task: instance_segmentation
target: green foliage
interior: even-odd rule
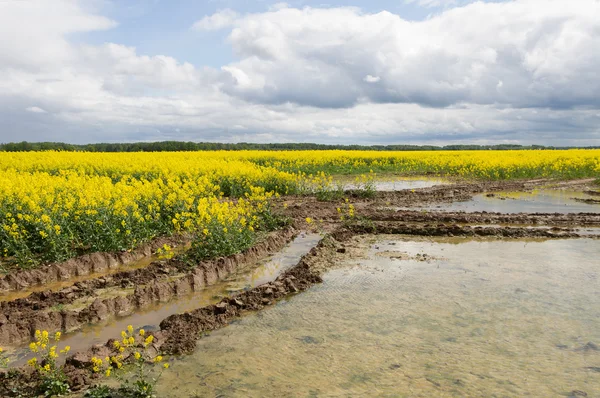
[[[243,150],[271,150],[275,151],[284,150],[358,150],[391,151],[470,150],[519,150],[542,149],[556,149],[551,147],[537,145],[525,146],[509,144],[491,145],[451,145],[445,146],[396,144],[392,145],[333,145],[309,143],[269,143],[265,144],[251,143],[222,143],[200,142],[201,143],[174,141],[125,143],[102,143],[78,145],[56,142],[38,142],[32,143],[24,142],[0,144],[0,151],[14,152],[19,151],[46,151],[50,150],[71,151],[106,152],[152,152],[175,151],[197,151],[220,150],[236,151]]]
[[[377,194],[375,183],[375,174],[372,170],[367,174],[363,174],[355,178],[356,190],[353,192],[355,196],[363,198],[374,198]]]
[[[98,386],[94,386],[86,391],[84,395],[85,398],[113,398],[115,394],[111,388],[105,385],[96,385]]]
[[[61,337],[61,333],[57,332],[54,336],[50,336],[46,330],[42,331],[36,329],[35,336],[35,342],[32,342],[29,347],[31,352],[38,354],[28,361],[28,365],[32,367],[39,376],[40,380],[38,387],[39,394],[48,397],[64,396],[70,393],[70,387],[68,383],[62,367],[57,365],[56,361],[59,356],[57,345]],[[69,351],[71,347],[67,346],[59,352],[66,355]]]
[[[338,185],[332,189],[319,189],[315,191],[315,195],[318,201],[335,201],[343,198],[344,194],[344,190],[342,185]]]
[[[344,188],[342,183],[334,183],[332,176],[327,174],[322,170],[308,177],[309,185],[307,192],[314,194],[319,201],[327,201],[338,200],[342,198],[344,194]]]
[[[194,261],[200,261],[212,258],[231,255],[242,251],[250,247],[254,242],[254,229],[246,225],[242,225],[239,221],[234,224],[224,226],[215,220],[206,226],[202,232],[198,233],[192,242],[190,250],[186,253],[186,257]]]
[[[155,392],[155,382],[151,382],[147,380],[137,380],[129,385],[123,386],[119,388],[119,392],[123,398],[152,398],[156,397]],[[125,382],[128,383],[127,379]]]
[[[9,360],[4,350],[0,346],[0,370],[1,368],[5,368],[8,366]]]
[[[65,396],[70,393],[70,387],[63,372],[56,372],[51,375],[47,375],[43,377],[39,385],[39,389],[42,394],[46,397],[54,397]]]
[[[342,205],[337,208],[338,213],[343,226],[348,228],[357,227],[366,228],[370,230],[375,230],[375,225],[372,220],[366,217],[357,214],[354,205],[350,203],[347,198]]]

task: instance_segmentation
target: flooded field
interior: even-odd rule
[[[87,376],[93,356],[113,356],[114,347],[105,343],[130,325],[155,335],[153,348],[172,363],[158,385],[158,396],[258,396],[389,396],[397,397],[468,396],[593,396],[600,388],[600,282],[600,216],[596,186],[587,181],[561,182],[549,187],[547,182],[463,183],[424,178],[378,179],[374,196],[351,195],[350,199],[325,201],[315,197],[291,196],[274,209],[293,220],[290,227],[272,232],[244,252],[200,262],[196,267],[178,258],[156,261],[155,248],[127,257],[143,260],[126,262],[118,253],[93,254],[82,259],[5,277],[0,304],[0,340],[14,368],[34,356],[26,349],[34,329],[62,330],[61,346],[69,345],[75,357],[58,359],[78,395],[98,380]],[[0,396],[14,388],[30,385],[36,382],[4,378]],[[100,380],[117,388],[116,380]]]
[[[600,389],[600,245],[591,239],[540,241],[469,240],[462,238],[427,239],[382,236],[352,239],[347,245],[348,252],[339,255],[338,267],[324,274],[324,282],[275,306],[249,316],[200,340],[195,354],[175,360],[171,371],[164,374],[159,393],[168,396],[217,396],[221,397],[272,396],[383,396],[387,397],[478,396],[597,396]]]
[[[176,299],[170,302],[156,304],[125,317],[114,317],[106,322],[86,326],[80,331],[65,334],[62,341],[74,351],[83,350],[93,344],[103,344],[110,338],[118,338],[121,331],[126,329],[128,325],[133,324],[148,331],[157,330],[160,322],[169,315],[188,311],[215,303],[231,293],[252,288],[275,279],[279,274],[297,263],[302,255],[306,254],[321,238],[320,234],[302,233],[280,252],[263,262],[240,270],[224,280],[199,291]],[[24,347],[11,350],[16,364],[24,363],[31,355],[28,349]],[[132,293],[123,289],[116,288],[103,294],[123,294]],[[87,303],[74,303],[72,307],[88,305]],[[90,301],[96,300],[97,296],[84,299]]]
[[[375,177],[372,184],[376,191],[394,191],[433,187],[434,186],[450,184],[450,181],[441,178],[433,177],[426,177],[422,176],[416,177],[404,177],[384,175]],[[364,186],[356,182],[355,179],[348,177],[338,177],[334,182],[342,185],[345,190],[359,189]]]
[[[597,196],[591,195],[580,191],[570,190],[562,190],[543,189],[530,192],[499,192],[492,194],[480,194],[475,196],[469,201],[432,206],[428,207],[434,209],[442,209],[448,211],[465,211],[470,212],[481,211],[507,213],[600,213],[600,201]]]

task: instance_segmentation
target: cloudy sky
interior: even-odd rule
[[[527,0],[497,1],[443,0],[290,0],[286,3],[257,0],[0,0],[0,142],[29,141],[60,141],[76,143],[174,140],[236,142],[296,142],[386,144],[512,143],[558,145],[600,145],[600,0]]]

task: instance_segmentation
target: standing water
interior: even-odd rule
[[[439,205],[429,208],[441,208],[445,211],[463,211],[472,212],[481,211],[507,213],[577,213],[581,212],[588,213],[600,213],[600,201],[597,196],[593,196],[579,191],[569,190],[556,190],[544,189],[531,192],[502,192],[491,194],[482,194],[474,196],[472,200],[463,202],[455,202],[448,204]]]
[[[469,241],[462,239],[422,240],[381,237],[374,241],[356,240],[355,245],[364,255],[340,255],[342,268],[325,273],[324,283],[266,310],[249,316],[200,340],[196,352],[175,362],[160,382],[160,392],[166,396],[278,397],[317,396],[455,397],[482,396],[571,396],[585,392],[590,398],[600,393],[600,245],[592,239],[548,241]]]
[[[370,183],[376,191],[395,191],[433,187],[434,186],[451,184],[448,180],[436,177],[426,177],[422,176],[416,177],[397,177],[385,175],[375,177]],[[334,181],[342,185],[345,190],[359,189],[365,186],[364,184],[356,181],[356,178],[344,177],[340,177]]]
[[[63,335],[62,344],[70,346],[73,352],[84,350],[95,344],[105,344],[109,338],[119,338],[121,331],[126,329],[130,324],[149,331],[157,329],[161,321],[171,315],[188,311],[219,302],[224,297],[235,292],[255,287],[273,280],[287,269],[297,264],[300,258],[316,246],[321,238],[320,234],[302,233],[280,252],[272,256],[266,261],[239,270],[225,279],[196,292],[178,298],[166,303],[158,303],[154,305],[137,311],[131,315],[123,317],[114,317],[103,323],[85,326],[79,331]],[[14,350],[13,363],[18,365],[23,363],[32,356],[26,347]],[[120,289],[119,292],[124,294],[134,292]]]

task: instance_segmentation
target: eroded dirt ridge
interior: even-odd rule
[[[67,281],[74,277],[85,276],[100,273],[105,273],[109,270],[114,270],[124,265],[130,264],[150,256],[159,248],[166,244],[173,246],[186,244],[190,239],[183,236],[172,237],[158,238],[134,250],[115,253],[91,253],[59,263],[55,263],[31,270],[19,270],[0,276],[0,294],[12,291],[17,291],[34,286],[39,286],[58,281]]]
[[[335,257],[346,252],[346,242],[356,235],[373,233],[422,236],[490,237],[516,239],[531,238],[555,239],[580,238],[579,227],[600,227],[600,213],[559,214],[555,213],[509,214],[481,212],[469,213],[459,212],[396,210],[385,208],[390,205],[407,206],[468,200],[475,194],[505,190],[528,190],[543,182],[535,182],[459,184],[395,192],[380,192],[374,199],[362,199],[354,192],[347,192],[356,207],[356,217],[350,222],[341,222],[337,209],[339,202],[319,202],[309,197],[289,197],[280,199],[281,211],[294,218],[295,228],[306,227],[306,216],[322,221],[308,226],[330,233],[292,268],[282,273],[274,281],[227,297],[216,304],[203,307],[186,313],[169,316],[160,323],[160,330],[152,333],[155,337],[153,348],[157,353],[178,354],[191,352],[204,332],[222,327],[246,312],[259,310],[289,295],[298,293],[321,281],[322,272],[336,265]],[[295,236],[296,230],[290,228],[273,234],[244,253],[201,263],[194,270],[176,260],[154,262],[146,267],[82,281],[56,291],[35,292],[26,297],[0,303],[0,344],[26,343],[37,328],[67,331],[74,330],[84,324],[95,323],[112,316],[124,316],[152,304],[169,301],[179,296],[200,290],[224,278],[243,264],[250,264],[270,253],[278,251]],[[67,361],[65,369],[75,390],[93,382],[90,359],[93,355],[103,357],[112,355],[112,340],[103,345],[91,347],[87,351],[74,354]],[[96,298],[82,309],[53,311],[53,307],[66,306],[82,299],[93,297],[98,290],[109,288],[132,289],[131,293],[111,298]],[[60,265],[73,270],[68,275],[76,275],[94,272],[93,254],[84,258]],[[4,278],[4,289],[17,289],[44,281],[33,273],[19,273],[22,282]],[[67,273],[57,274],[55,264],[52,271],[47,270],[48,278],[67,278]],[[100,268],[114,264],[113,260],[100,260]],[[599,238],[598,234],[585,234],[586,238]],[[140,254],[153,250],[144,248]],[[27,382],[27,375],[20,381]]]
[[[188,265],[175,259],[166,261],[155,262],[146,268],[118,273],[113,275],[78,283],[70,287],[55,292],[49,291],[34,293],[25,298],[0,303],[0,345],[15,344],[29,341],[36,329],[43,329],[67,332],[75,330],[84,324],[95,323],[113,316],[124,316],[158,302],[166,302],[176,297],[200,290],[221,280],[241,266],[252,263],[283,248],[297,233],[292,227],[269,234],[266,238],[243,253],[203,262],[191,270]],[[77,310],[50,311],[51,307],[59,307],[71,304],[80,299],[93,296],[97,290],[115,286],[133,289],[132,293],[122,296],[107,298],[97,298],[89,305]]]

